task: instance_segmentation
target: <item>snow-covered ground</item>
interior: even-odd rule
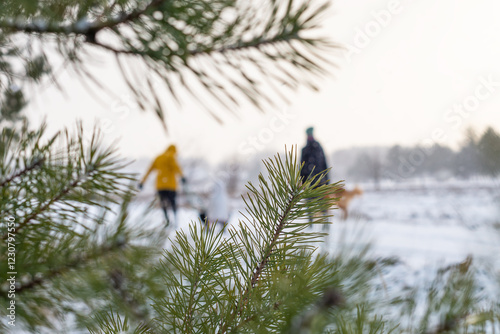
[[[396,256],[404,263],[413,267],[419,267],[434,262],[450,263],[462,261],[469,253],[476,259],[497,261],[500,253],[500,189],[493,184],[489,186],[474,186],[470,184],[442,184],[436,183],[431,186],[371,190],[367,189],[362,196],[353,200],[350,210],[351,216],[347,221],[334,220],[333,233],[349,227],[345,225],[360,225],[365,233],[373,242],[373,252],[385,256]]]
[[[340,219],[340,211],[333,210],[332,224],[329,228],[330,235],[322,247],[325,251],[334,252],[340,244],[357,244],[362,245],[368,242],[372,244],[371,254],[375,257],[397,257],[401,263],[415,269],[428,265],[438,263],[445,265],[462,261],[470,254],[477,261],[489,261],[498,265],[500,250],[500,188],[496,182],[427,182],[423,183],[385,184],[378,191],[370,184],[361,185],[365,193],[351,202],[349,218],[344,221]],[[176,228],[186,228],[192,220],[198,220],[198,212],[188,206],[195,201],[180,197],[180,203],[185,205],[179,209]],[[233,224],[243,218],[239,212],[244,210],[244,203],[236,198],[231,204],[232,208],[229,223]],[[163,214],[159,208],[151,217],[152,221],[163,222]]]

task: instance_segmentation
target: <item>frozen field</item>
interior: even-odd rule
[[[500,189],[494,186],[446,185],[435,184],[429,187],[415,187],[378,190],[365,190],[363,196],[357,198],[352,202],[350,218],[346,221],[334,220],[333,232],[343,229],[347,229],[352,225],[358,225],[363,231],[363,235],[373,241],[374,252],[386,256],[396,256],[404,263],[414,268],[434,262],[456,262],[461,261],[470,254],[479,260],[497,261],[500,253]]]

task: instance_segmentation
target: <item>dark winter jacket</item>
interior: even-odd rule
[[[327,165],[325,157],[324,152],[321,146],[316,140],[312,139],[313,140],[308,140],[306,146],[302,150],[301,162],[305,164],[304,165],[301,171],[301,175],[304,181],[313,173],[313,177],[319,173],[320,173],[327,169]],[[322,183],[328,183],[327,177],[323,179]],[[314,182],[315,182],[318,176],[316,176]]]

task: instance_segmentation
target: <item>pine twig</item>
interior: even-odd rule
[[[126,278],[122,270],[115,268],[109,272],[109,276],[112,282],[112,286],[120,296],[123,302],[128,306],[132,313],[137,319],[142,321],[147,320],[144,316],[146,315],[138,309],[140,305],[136,299],[130,294],[124,286],[124,282]]]
[[[66,195],[72,190],[78,186],[81,182],[86,177],[90,176],[91,172],[86,172],[71,183],[65,188],[56,196],[53,197],[48,201],[41,207],[40,207],[35,211],[30,214],[24,221],[17,225],[13,233],[18,233],[22,229],[28,225],[31,221],[35,219],[41,214],[46,211],[56,202]],[[3,235],[2,239],[5,240],[8,238],[9,232]]]
[[[248,301],[248,296],[250,292],[254,287],[257,283],[262,273],[266,266],[269,259],[273,253],[276,243],[283,230],[285,226],[286,219],[288,215],[297,201],[296,197],[292,196],[287,206],[285,212],[281,216],[277,227],[269,245],[265,255],[254,270],[250,282],[245,291],[242,295],[242,299],[238,302],[237,311],[233,315],[233,320],[236,314],[241,314]],[[227,329],[227,322],[223,327],[220,332],[221,334],[226,333]]]
[[[42,277],[38,277],[28,282],[23,284],[16,288],[16,293],[21,293],[27,290],[29,290],[41,285],[45,282],[51,279],[61,275],[70,270],[81,267],[91,260],[124,246],[123,243],[114,243],[113,245],[107,246],[102,247],[99,251],[87,256],[83,255],[79,255],[72,261],[60,267],[50,270],[46,276]]]
[[[39,167],[43,164],[44,160],[44,158],[40,158],[42,159],[38,159],[30,165],[26,167],[22,170],[12,175],[0,183],[0,187],[4,187],[7,184],[11,182],[15,179],[22,176],[35,169]]]
[[[201,49],[190,51],[188,49],[188,53],[193,56],[204,54],[221,53],[223,54],[230,51],[238,51],[243,49],[256,48],[258,49],[264,46],[269,45],[273,45],[284,42],[285,43],[290,43],[294,40],[302,40],[297,34],[286,35],[276,36],[274,38],[266,39],[261,39],[255,40],[251,42],[241,43],[237,43],[230,45],[224,46],[217,48],[213,48],[202,50]]]
[[[0,29],[8,29],[16,32],[33,33],[38,33],[42,34],[49,33],[69,35],[73,34],[86,36],[87,41],[91,42],[95,39],[95,35],[100,31],[107,28],[113,28],[121,24],[125,24],[134,21],[143,15],[148,11],[160,5],[168,0],[153,0],[143,9],[136,10],[124,15],[103,22],[99,20],[92,22],[85,26],[83,26],[78,22],[67,25],[51,24],[46,25],[35,23],[28,23],[22,24],[13,20],[7,21],[0,21]]]

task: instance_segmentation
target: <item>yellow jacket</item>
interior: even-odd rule
[[[182,176],[183,175],[182,171],[177,162],[175,158],[176,151],[176,147],[174,145],[170,145],[165,152],[157,157],[154,161],[140,183],[144,183],[148,177],[150,173],[154,170],[158,170],[156,185],[157,190],[176,190],[177,186],[176,176],[178,175]]]

